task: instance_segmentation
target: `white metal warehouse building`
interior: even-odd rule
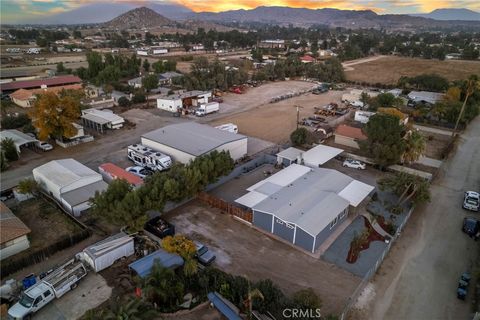
[[[108,186],[102,179],[102,175],[96,172],[73,159],[62,159],[60,160],[54,160],[36,168],[32,172],[35,180],[42,188],[46,193],[50,195],[61,203],[63,207],[76,216],[80,215],[82,211],[87,210],[90,206],[89,200],[94,196],[96,191],[100,192],[106,190]]]
[[[265,231],[273,234],[303,249],[313,253],[335,230],[346,218],[350,207],[356,207],[373,191],[374,187],[356,180],[344,174],[332,169],[318,168],[312,168],[296,164],[292,164],[286,168],[248,188],[249,192],[234,201],[253,210],[253,225]]]
[[[243,135],[233,133],[193,122],[186,122],[184,123],[170,125],[150,132],[145,134],[141,137],[141,144],[171,156],[176,161],[186,164],[195,159],[196,157],[207,154],[215,150],[220,151],[229,151],[233,160],[237,160],[243,157],[247,154],[247,137]]]

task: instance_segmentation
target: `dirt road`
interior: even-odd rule
[[[344,62],[342,65],[343,66],[345,71],[352,71],[356,69],[351,66],[355,65],[365,63],[377,60],[386,57],[381,55],[380,56],[376,56],[358,59]]]
[[[476,118],[462,136],[456,154],[446,162],[431,189],[432,202],[416,210],[399,240],[381,267],[370,288],[370,306],[361,312],[364,319],[390,319],[394,320],[413,319],[468,319],[470,315],[470,303],[461,301],[456,298],[456,287],[459,276],[465,271],[469,270],[478,252],[478,244],[461,232],[462,218],[474,214],[461,209],[463,190],[478,190],[480,181],[480,118]],[[471,298],[472,290],[467,298]]]

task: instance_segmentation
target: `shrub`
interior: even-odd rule
[[[130,106],[131,103],[129,99],[123,96],[119,98],[118,102],[119,106],[123,107],[127,107]]]
[[[11,138],[6,138],[1,141],[1,147],[7,161],[15,161],[19,158],[14,142]]]
[[[134,103],[142,103],[146,102],[146,97],[145,95],[141,93],[138,93],[133,96],[132,101]]]

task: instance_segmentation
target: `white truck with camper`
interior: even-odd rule
[[[195,114],[195,115],[200,117],[211,113],[218,112],[220,108],[218,102],[208,102],[210,103],[202,104],[196,109]]]
[[[140,144],[136,144],[128,146],[127,151],[127,157],[137,165],[154,171],[161,171],[169,169],[171,167],[172,163],[171,157],[167,155],[162,153]]]
[[[61,266],[45,277],[38,283],[29,288],[22,293],[21,299],[8,310],[8,319],[23,319],[28,318],[47,304],[57,298],[59,298],[69,291],[75,288],[80,280],[87,275],[87,270],[82,262],[76,259],[72,259]]]
[[[232,123],[228,123],[226,124],[225,124],[215,127],[217,129],[227,131],[233,133],[238,133],[238,126]]]
[[[96,273],[109,267],[119,260],[130,256],[134,254],[134,238],[122,232],[109,237],[86,248],[81,252],[77,254],[77,258],[83,261],[91,267]]]

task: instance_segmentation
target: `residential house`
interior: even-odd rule
[[[344,145],[352,148],[359,149],[360,147],[358,143],[360,141],[366,140],[367,136],[363,133],[361,128],[353,127],[345,124],[341,124],[336,128],[334,136],[335,136],[334,142],[337,144]]]
[[[10,257],[29,248],[30,246],[29,240],[27,236],[31,231],[19,218],[15,216],[9,208],[2,202],[0,202],[0,260]]]

